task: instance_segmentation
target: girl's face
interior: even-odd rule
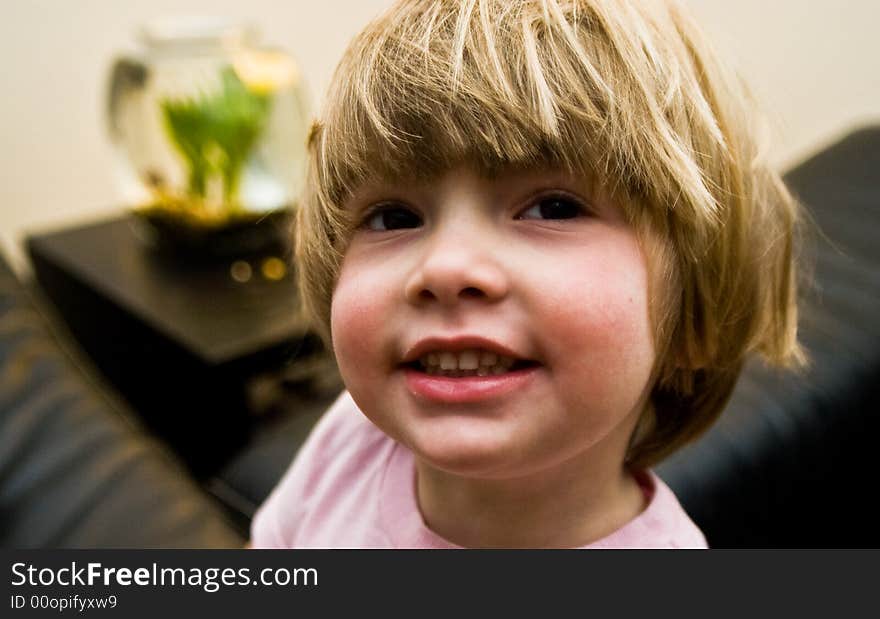
[[[422,463],[455,475],[497,480],[546,471],[563,464],[592,462],[619,467],[645,399],[655,356],[649,322],[646,266],[634,232],[618,207],[577,179],[558,171],[520,171],[488,179],[463,166],[432,180],[362,188],[346,205],[361,223],[347,249],[332,300],[331,325],[334,349],[343,379],[357,405],[382,430],[411,449]]]

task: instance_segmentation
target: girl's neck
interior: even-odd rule
[[[621,465],[605,467],[590,465],[580,457],[553,468],[510,479],[477,479],[458,476],[436,469],[417,458],[417,494],[419,506],[427,526],[440,536],[457,545],[474,548],[572,548],[586,545],[607,536],[640,514],[646,506],[644,492],[632,475]]]

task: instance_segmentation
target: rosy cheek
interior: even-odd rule
[[[383,372],[388,368],[384,364],[389,335],[386,317],[389,313],[388,298],[381,295],[382,289],[370,283],[368,273],[349,268],[341,273],[331,304],[331,328],[334,350],[340,373],[348,390],[361,409],[367,413],[374,422],[393,436],[392,428],[382,417],[384,393],[382,389]]]
[[[372,351],[375,351],[375,339],[378,334],[379,322],[378,317],[382,315],[379,299],[358,279],[357,274],[342,272],[333,297],[331,307],[331,328],[335,352],[341,366],[366,362]]]
[[[640,375],[642,366],[650,364],[653,357],[653,348],[647,308],[645,268],[638,249],[622,244],[590,256],[584,263],[590,265],[568,279],[566,286],[554,286],[546,297],[552,310],[550,318],[561,336],[555,339],[568,348],[562,354],[579,351],[577,363],[570,367],[600,375],[627,373],[640,368],[636,373]]]

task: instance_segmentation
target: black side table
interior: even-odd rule
[[[292,272],[275,269],[272,280],[260,272],[264,256],[251,256],[235,270],[230,260],[199,264],[157,253],[138,236],[136,223],[130,215],[109,220],[28,237],[26,245],[39,283],[97,367],[140,414],[150,428],[169,443],[200,478],[211,474],[246,442],[257,417],[270,411],[287,385],[297,382],[295,368],[323,356],[317,338],[308,334],[296,312],[296,293]]]

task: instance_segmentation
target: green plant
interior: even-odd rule
[[[188,167],[188,197],[193,206],[205,205],[211,183],[222,180],[222,193],[223,207],[227,213],[240,209],[237,194],[243,168],[249,153],[265,127],[271,106],[271,95],[251,91],[241,80],[232,68],[227,66],[221,71],[221,86],[219,91],[195,98],[165,99],[160,102],[165,126],[171,140],[185,160]]]

